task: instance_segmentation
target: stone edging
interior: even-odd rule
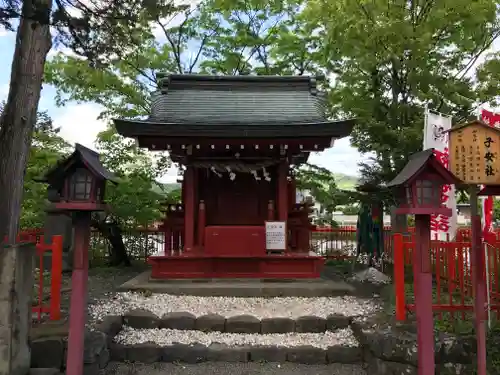
[[[174,312],[165,314],[160,318],[150,311],[139,309],[134,309],[123,315],[123,324],[135,329],[145,329],[166,328],[180,330],[197,330],[205,332],[212,332],[216,331],[230,333],[260,333],[264,334],[287,333],[293,332],[302,333],[321,333],[327,331],[333,331],[349,327],[353,318],[338,314],[332,314],[325,318],[314,316],[302,316],[295,319],[281,317],[275,318],[267,318],[259,319],[251,315],[242,315],[226,318],[217,314],[208,314],[197,317],[189,312]]]
[[[266,346],[238,346],[234,347],[221,344],[212,344],[208,346],[200,344],[175,344],[163,346],[153,343],[145,343],[129,345],[120,344],[113,341],[114,337],[119,333],[125,323],[129,323],[130,319],[119,316],[107,316],[95,328],[108,336],[108,344],[111,360],[121,362],[125,361],[146,363],[163,362],[173,362],[196,363],[207,361],[240,362],[256,361],[275,362],[283,362],[287,361],[296,363],[311,364],[340,363],[351,364],[362,362],[362,354],[361,347],[355,346],[332,346],[325,349],[309,346],[284,347]],[[160,327],[155,325],[143,329]]]

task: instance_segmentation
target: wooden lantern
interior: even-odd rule
[[[107,209],[104,199],[106,181],[110,181],[116,183],[115,177],[108,171],[104,168],[99,159],[99,154],[77,143],[74,152],[67,158],[61,161],[56,167],[49,171],[41,181],[49,184],[48,193],[49,200],[53,205],[55,209],[70,211],[101,211]]]
[[[462,182],[442,165],[435,157],[432,149],[429,149],[412,155],[408,163],[403,169],[387,186],[394,189],[398,203],[396,214],[405,214],[428,215],[434,214],[439,215],[451,216],[451,209],[443,206],[441,197],[443,185],[461,184]]]

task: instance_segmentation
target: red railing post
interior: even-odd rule
[[[272,221],[275,220],[275,213],[274,206],[274,202],[273,200],[269,200],[268,205],[267,219],[268,221]]]
[[[38,300],[37,311],[38,321],[41,321],[43,306],[43,302],[44,280],[44,262],[43,264],[44,257],[44,237],[43,234],[40,238],[40,242],[36,244],[36,253],[39,258],[39,269],[38,292]]]
[[[446,247],[445,248],[447,253],[448,273],[448,282],[450,287],[450,291],[453,292],[456,288],[456,266],[457,254],[457,250],[455,246],[448,246],[451,244],[448,242]]]
[[[51,280],[50,313],[50,320],[61,320],[61,295],[62,273],[63,240],[62,235],[53,236],[51,245],[52,255],[52,267],[51,272],[52,276]]]
[[[394,262],[394,281],[395,287],[396,309],[396,320],[401,321],[406,320],[405,291],[405,264],[403,244],[403,238],[402,234],[398,233],[393,235],[394,252],[393,256]]]

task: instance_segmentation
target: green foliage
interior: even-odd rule
[[[330,96],[332,115],[354,117],[360,120],[353,133],[353,143],[362,152],[374,152],[373,162],[363,165],[363,174],[369,180],[376,182],[387,182],[404,166],[409,155],[421,149],[423,128],[423,104],[428,103],[430,108],[454,115],[456,120],[464,119],[471,114],[472,106],[478,95],[474,82],[468,74],[472,64],[498,35],[499,27],[497,0],[439,2],[393,1],[378,0],[372,1],[339,1],[316,0],[309,2],[301,16],[305,23],[315,26],[315,32],[322,36],[319,48],[322,52],[320,64],[329,72],[335,74]],[[493,100],[492,95],[497,95],[487,73],[495,69],[485,69],[482,101]]]
[[[163,202],[168,199],[168,195],[161,193],[154,189],[155,180],[164,174],[170,165],[169,159],[162,153],[151,154],[144,150],[138,148],[133,140],[123,138],[117,134],[112,126],[99,134],[96,144],[97,148],[100,153],[103,164],[115,174],[120,180],[118,185],[108,184],[106,195],[106,199],[112,207],[113,218],[117,220],[123,228],[135,228],[139,225],[147,226],[161,217],[160,209]]]
[[[487,56],[484,63],[480,67],[477,72],[478,89],[481,102],[490,102],[491,105],[496,106],[500,106],[500,51]]]
[[[55,166],[58,160],[69,153],[69,146],[61,137],[57,135],[57,131],[53,129],[49,131],[38,129],[34,130],[32,144],[26,168],[24,187],[24,192],[20,222],[21,228],[38,228],[43,226],[46,205],[47,185],[39,182],[35,182],[34,179],[42,177],[51,167]]]
[[[335,182],[334,174],[325,168],[320,167],[310,164],[305,164],[295,169],[296,187],[298,191],[308,192],[321,207],[318,219],[320,223],[333,223],[332,214],[338,205],[348,203],[350,199],[349,195],[339,190]]]
[[[359,211],[359,207],[357,205],[351,204],[349,205],[343,206],[341,210],[344,215],[358,215]]]
[[[21,212],[20,223],[21,228],[39,228],[43,226],[46,205],[47,185],[34,180],[40,178],[52,167],[55,166],[58,160],[62,157],[66,156],[70,151],[68,143],[61,138],[58,134],[60,129],[54,127],[52,120],[45,111],[37,113],[37,121],[34,128],[33,137],[26,168],[24,183],[24,192]],[[3,101],[0,105],[0,115],[4,107]]]
[[[210,0],[195,8],[173,10],[168,6],[158,4],[157,13],[145,11],[144,15],[150,26],[137,35],[137,45],[133,50],[123,52],[117,59],[110,59],[108,64],[98,69],[77,57],[59,54],[46,63],[45,80],[57,87],[57,104],[62,105],[71,100],[97,103],[104,107],[102,118],[112,117],[137,118],[148,114],[151,94],[158,89],[156,77],[159,72],[174,73],[235,74],[296,74],[313,73],[319,71],[311,49],[319,37],[312,34],[309,26],[298,22],[295,14],[299,12],[300,3],[284,3],[280,1],[265,2],[258,0],[235,1],[231,0]],[[138,196],[128,199],[130,192],[141,191],[135,184],[146,187],[146,180],[157,178],[166,169],[148,164],[153,157],[110,130],[99,135],[98,145],[107,166],[121,176],[127,176],[135,182],[110,190],[110,200],[114,202],[117,210],[124,206],[124,211],[116,214],[129,223],[133,213],[140,209],[140,218],[157,217],[157,199],[151,195],[145,199],[152,199],[152,203],[146,209],[144,203]],[[299,187],[309,190],[313,196],[330,214],[340,199],[333,175],[325,169],[308,166],[298,172]],[[165,17],[165,13],[177,13],[175,22],[169,17]],[[131,160],[137,157],[141,159],[134,165]],[[178,195],[169,198],[179,199]]]

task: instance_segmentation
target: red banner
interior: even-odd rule
[[[500,127],[500,113],[496,113],[488,111],[483,109],[481,113],[481,116],[482,120],[491,126],[496,127],[494,126]]]

